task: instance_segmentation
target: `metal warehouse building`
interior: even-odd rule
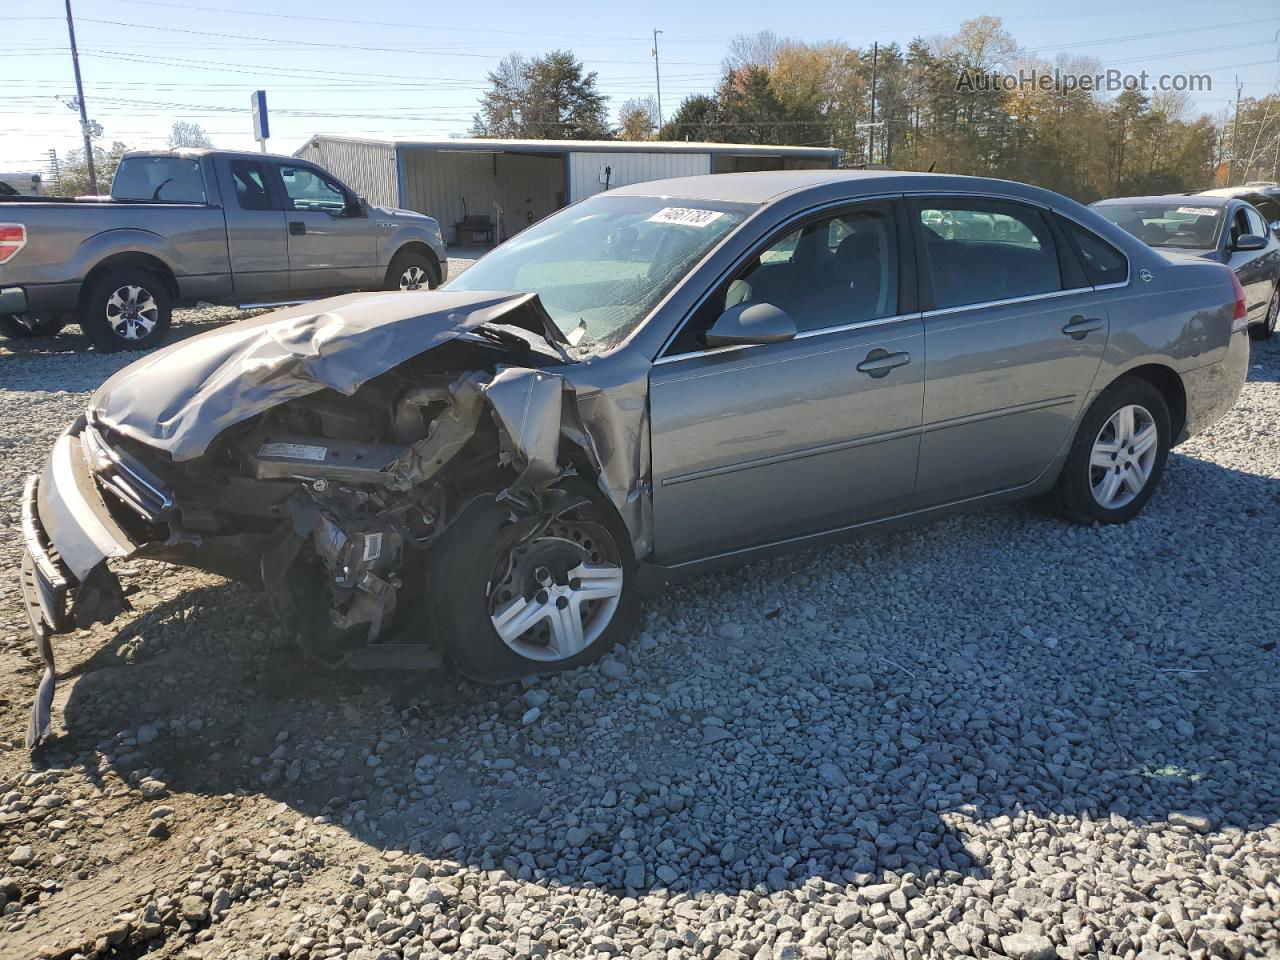
[[[829,148],[680,142],[568,141],[466,139],[377,141],[316,135],[294,155],[325,167],[374,204],[425,212],[438,220],[450,241],[475,240],[473,227],[498,225],[502,238],[566,205],[615,186],[671,177],[727,172],[833,168],[839,164],[840,150]]]

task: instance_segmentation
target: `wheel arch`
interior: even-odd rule
[[[175,301],[179,298],[178,284],[171,268],[161,259],[151,254],[135,251],[129,251],[112,255],[95,264],[85,277],[81,285],[78,300],[82,307],[88,291],[101,276],[115,269],[141,269],[155,274],[165,285],[167,291]]]
[[[1115,383],[1127,377],[1145,380],[1157,389],[1164,398],[1169,410],[1171,443],[1176,444],[1183,440],[1187,421],[1187,393],[1185,385],[1180,375],[1170,367],[1159,363],[1147,363],[1126,370],[1111,383]]]
[[[387,270],[384,281],[389,283],[396,266],[397,260],[405,254],[410,253],[418,254],[426,257],[434,267],[437,285],[444,282],[444,275],[440,261],[432,247],[423,240],[411,239],[397,247],[389,260]]]

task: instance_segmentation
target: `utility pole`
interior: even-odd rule
[[[1238,145],[1239,111],[1243,85],[1238,81],[1238,74],[1235,78],[1236,84],[1235,112],[1231,137],[1231,152],[1229,158],[1228,178],[1226,186],[1231,187]]]
[[[867,164],[876,163],[876,69],[879,63],[879,40],[872,44],[872,120],[867,132]]]
[[[65,0],[66,14],[74,72],[89,184],[90,194],[97,195],[98,191],[89,124],[78,57],[71,6],[71,0]]]
[[[660,133],[663,123],[659,63],[658,40],[658,35],[663,31],[653,28],[653,47],[652,51],[655,63],[655,77],[657,97],[658,128]]]

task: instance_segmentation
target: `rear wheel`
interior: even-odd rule
[[[1258,341],[1270,340],[1275,334],[1280,323],[1280,283],[1276,288],[1270,301],[1263,322],[1249,327],[1249,334],[1252,339]]]
[[[593,491],[587,502],[554,519],[533,538],[522,539],[522,527],[510,523],[511,507],[487,496],[473,500],[432,551],[439,560],[428,572],[428,603],[438,603],[436,621],[446,648],[461,673],[479,682],[502,683],[527,675],[568,669],[595,661],[620,640],[631,636],[639,622],[639,604],[635,581],[636,566],[624,527]]]
[[[27,314],[21,315],[0,315],[0,334],[15,340],[54,336],[65,327],[66,321],[60,317],[38,317]]]
[[[1170,418],[1166,401],[1160,391],[1146,380],[1128,377],[1111,385],[1098,396],[1080,424],[1057,487],[1057,499],[1065,515],[1081,523],[1124,523],[1136,516],[1151,497],[1164,471],[1170,445]]]
[[[149,271],[133,268],[107,271],[93,281],[83,293],[80,310],[80,328],[98,350],[109,351],[150,349],[163,341],[171,322],[172,312],[172,299],[167,286],[159,277]]]
[[[401,251],[393,259],[384,282],[384,289],[393,290],[397,289],[404,290],[435,289],[441,282],[439,266],[428,255],[414,251]]]

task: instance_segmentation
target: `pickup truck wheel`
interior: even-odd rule
[[[171,322],[172,298],[164,282],[154,274],[140,269],[111,270],[92,282],[82,297],[80,309],[80,327],[97,349],[107,351],[150,349],[163,341]]]
[[[440,285],[439,267],[432,259],[423,254],[411,251],[398,253],[393,259],[384,282],[384,289],[393,290],[397,289],[404,290],[433,289]]]
[[[67,322],[59,317],[36,317],[29,315],[0,315],[0,333],[11,339],[18,340],[54,336],[64,328]]]

